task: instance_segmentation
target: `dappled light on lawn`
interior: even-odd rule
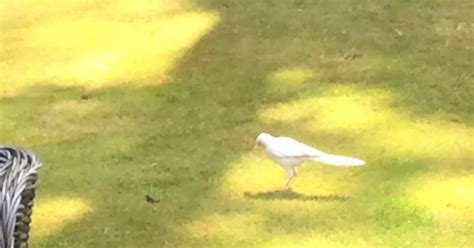
[[[32,232],[32,236],[35,237],[41,238],[56,234],[63,229],[67,228],[67,224],[71,224],[79,220],[89,213],[93,211],[93,208],[87,200],[80,198],[58,197],[51,197],[53,198],[40,199],[36,204],[33,210]]]
[[[438,214],[438,211],[451,209],[456,210],[453,214],[457,217],[466,221],[474,221],[474,174],[461,175],[457,177],[448,177],[437,174],[427,174],[412,182],[407,189],[413,201],[431,210],[434,214]]]
[[[353,144],[357,145],[357,149],[379,151],[383,155],[411,154],[433,158],[452,157],[460,157],[473,151],[473,140],[474,128],[462,124],[417,117],[405,112],[401,109],[391,106],[397,98],[389,92],[378,89],[354,87],[342,85],[326,86],[315,96],[304,97],[285,103],[276,103],[260,110],[259,115],[261,120],[269,125],[280,124],[289,125],[295,128],[310,131],[316,134],[337,133],[350,137],[354,137]],[[314,145],[327,143],[327,141],[314,139]]]
[[[243,196],[250,199],[265,200],[302,201],[319,201],[323,202],[338,201],[344,201],[349,199],[349,195],[357,188],[356,182],[349,180],[341,181],[340,179],[361,169],[352,169],[348,170],[320,164],[316,162],[307,162],[299,167],[300,174],[295,178],[291,187],[295,192],[286,192],[282,191],[283,185],[287,178],[286,174],[282,167],[277,164],[266,155],[264,149],[260,149],[244,155],[238,160],[229,165],[228,169],[221,180],[221,184],[219,189],[222,196],[232,199],[239,199]]]
[[[84,86],[88,88],[102,87],[108,85],[120,85],[129,84],[133,85],[156,84],[163,81],[178,59],[218,22],[218,15],[210,12],[190,11],[176,7],[168,11],[142,12],[146,9],[138,8],[127,9],[130,13],[122,13],[120,5],[141,5],[133,1],[121,1],[103,6],[91,2],[82,6],[71,5],[64,9],[55,9],[62,15],[55,17],[46,14],[49,9],[31,2],[26,9],[21,11],[23,16],[15,16],[0,27],[3,39],[0,70],[2,77],[9,84],[1,84],[0,94],[13,94],[22,87],[41,84],[51,84],[65,86]],[[10,3],[4,7],[8,11],[22,7],[21,3]],[[14,21],[23,22],[25,18],[34,18],[35,22],[29,22],[19,25]],[[96,10],[82,13],[81,8],[96,8]],[[35,11],[47,12],[43,15],[37,15]]]
[[[33,210],[31,242],[39,247],[254,247],[468,247],[472,240],[474,127],[472,120],[472,28],[469,11],[470,1],[379,1],[371,0],[323,1],[123,0],[43,0],[1,0],[0,43],[0,141],[30,147],[45,161],[39,174],[40,186]],[[289,190],[281,190],[287,178],[285,171],[267,156],[262,148],[251,150],[259,132],[291,137],[328,153],[357,157],[367,162],[363,167],[339,168],[311,162],[302,165]],[[160,201],[152,204],[146,200],[146,194]]]
[[[474,177],[471,169],[465,173],[453,172],[445,170],[440,173],[427,173],[414,180],[407,186],[406,191],[410,201],[424,208],[431,217],[436,227],[432,231],[437,234],[438,240],[437,244],[443,247],[450,247],[454,238],[458,244],[468,244],[472,242],[468,235],[458,235],[461,233],[467,234],[472,230],[474,221]],[[472,166],[474,158],[469,161],[457,161],[468,163]],[[458,173],[457,177],[452,173]]]
[[[263,154],[257,155],[257,150],[254,154],[243,155],[240,159],[230,164],[228,170],[221,180],[221,190],[224,195],[233,198],[240,198],[247,192],[257,192],[263,190],[267,190],[278,189],[282,187],[286,176],[283,169],[275,164]]]
[[[287,90],[285,89],[292,86],[296,86],[316,77],[314,72],[308,68],[304,67],[290,67],[286,68],[283,68],[272,73],[268,76],[267,81],[267,89],[271,91],[274,90]]]
[[[355,230],[351,233],[346,232],[342,233],[336,230],[334,232],[321,234],[319,231],[315,231],[307,230],[310,231],[303,234],[287,234],[289,235],[282,234],[265,243],[259,245],[253,246],[256,248],[311,248],[315,247],[322,248],[331,248],[338,247],[342,248],[363,247],[371,247],[371,242],[369,238],[362,236],[361,232]],[[351,242],[347,242],[341,241],[345,235],[351,235]]]
[[[370,125],[375,125],[380,123],[384,118],[387,113],[382,111],[390,96],[387,92],[379,90],[371,90],[363,91],[354,89],[350,87],[341,85],[321,89],[320,96],[313,96],[291,101],[286,103],[278,104],[260,110],[260,114],[262,121],[269,123],[273,122],[292,123],[297,123],[313,130],[338,131],[359,130]]]

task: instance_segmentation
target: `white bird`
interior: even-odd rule
[[[256,145],[264,146],[267,154],[286,171],[288,178],[283,188],[284,190],[288,189],[290,181],[298,174],[297,166],[298,166],[307,161],[317,161],[325,164],[337,166],[361,166],[365,164],[365,161],[355,158],[345,156],[328,154],[309,146],[289,137],[275,137],[267,133],[260,133],[256,140]]]

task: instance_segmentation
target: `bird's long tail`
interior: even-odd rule
[[[337,166],[361,166],[365,164],[365,161],[359,159],[346,156],[336,155],[326,154],[313,159],[320,162],[321,162],[325,164]]]

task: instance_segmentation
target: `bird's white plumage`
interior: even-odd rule
[[[317,157],[324,156],[325,153],[288,137],[277,137],[279,138],[274,138],[267,144],[266,148],[268,152],[274,154],[279,157],[284,158],[301,158],[301,159],[313,157]]]
[[[296,173],[295,167],[296,167],[307,161],[313,160],[314,161],[318,161],[326,164],[338,166],[360,166],[365,164],[365,161],[359,159],[345,156],[328,154],[289,137],[274,137],[271,135],[266,133],[262,133],[258,135],[256,142],[264,146],[267,154],[277,163],[284,168],[290,178],[285,187],[287,187],[290,180]]]

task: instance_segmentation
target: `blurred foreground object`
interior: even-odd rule
[[[24,248],[28,247],[28,242],[32,210],[35,193],[37,178],[37,173],[42,164],[41,160],[31,151],[19,147],[0,144],[0,248]]]

